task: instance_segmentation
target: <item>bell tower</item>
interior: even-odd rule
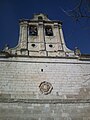
[[[13,48],[14,49],[9,49],[10,53],[13,54],[21,55],[32,56],[39,56],[54,57],[58,57],[73,56],[75,55],[73,51],[70,50],[66,47],[63,35],[62,28],[62,22],[57,20],[49,20],[47,16],[48,15],[45,15],[41,13],[39,14],[35,14],[33,17],[33,19],[25,20],[24,19],[20,20],[20,28],[19,41],[17,47]]]

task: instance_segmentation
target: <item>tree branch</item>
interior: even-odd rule
[[[65,14],[71,17],[77,21],[78,20],[82,18],[90,18],[89,12],[90,14],[90,0],[80,0],[78,4],[71,10],[65,11],[62,7],[61,9]],[[84,2],[85,2],[85,3],[84,4]],[[85,7],[86,7],[86,8],[85,9]]]

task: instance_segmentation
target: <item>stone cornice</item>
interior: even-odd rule
[[[39,20],[33,20],[25,19],[21,19],[20,18],[19,23],[25,22],[23,23],[30,23],[28,22],[36,23],[34,22],[38,23],[37,22],[50,23],[58,23],[62,25],[62,22],[58,20],[54,20],[50,21],[41,20],[37,21]]]

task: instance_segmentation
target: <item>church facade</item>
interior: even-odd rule
[[[47,15],[42,14],[35,14],[32,19],[28,20],[24,19],[20,20],[19,25],[20,23],[20,29],[18,45],[14,48],[10,48],[9,49],[7,45],[0,53],[0,120],[89,120],[90,118],[90,55],[81,54],[79,50],[77,49],[73,51],[67,48],[64,38],[62,28],[62,22],[55,20],[49,20]]]

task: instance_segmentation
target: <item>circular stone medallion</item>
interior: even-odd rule
[[[45,82],[41,82],[41,84],[39,86],[41,92],[46,95],[50,93],[51,93],[51,92],[53,88],[51,84],[51,83],[44,81]]]

